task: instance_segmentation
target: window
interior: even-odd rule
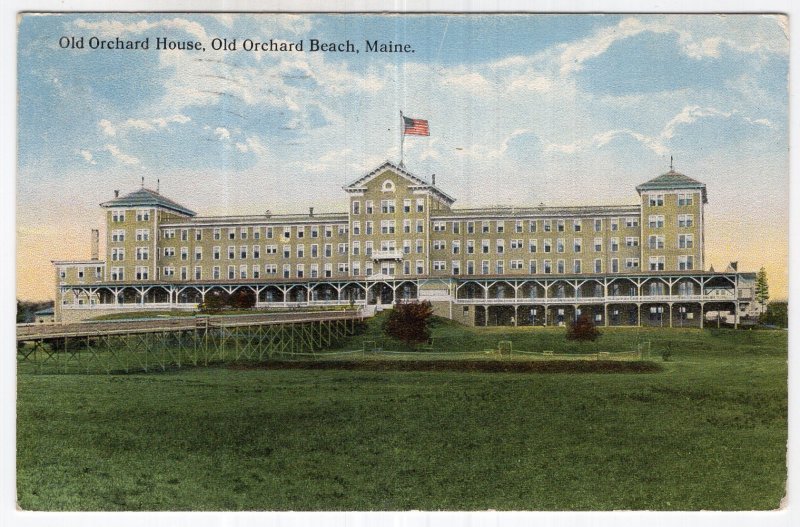
[[[221,247],[219,246],[214,246],[213,249],[213,253],[212,258],[215,260],[220,260],[221,256]]]
[[[473,260],[469,260],[467,261],[466,274],[469,275],[474,275],[475,273],[475,265]]]
[[[682,249],[689,248],[693,248],[693,234],[679,234],[679,240],[678,247]]]
[[[626,217],[625,222],[626,228],[631,228],[640,226],[639,225],[639,218],[637,217]]]
[[[664,215],[650,215],[648,219],[648,226],[651,228],[664,228]]]
[[[594,252],[602,252],[603,240],[601,237],[595,237],[593,243],[593,248]]]
[[[349,267],[347,263],[339,263],[337,267],[338,272],[347,275],[349,272]]]
[[[149,230],[147,229],[137,229],[136,232],[136,241],[148,241],[149,239]]]
[[[580,238],[575,238],[573,244],[573,252],[578,253],[582,252],[582,239]]]
[[[353,222],[352,223],[352,231],[353,235],[360,235],[361,231],[360,227],[360,223],[359,221],[355,221]]]
[[[123,248],[112,248],[111,251],[111,260],[114,261],[123,261],[125,257],[125,249]]]
[[[576,220],[578,219],[574,220],[573,221],[573,228],[574,232],[581,232],[582,228],[582,224],[581,220]]]
[[[536,253],[538,248],[537,246],[539,242],[535,239],[529,239],[529,243],[528,245],[530,254],[531,253]]]
[[[265,251],[267,255],[276,255],[277,253],[277,245],[271,244],[273,245],[266,245],[265,247]]]
[[[248,238],[248,228],[245,227],[240,229],[240,237],[243,241],[244,240]]]
[[[558,238],[556,244],[556,252],[559,253],[563,253],[565,250],[565,240],[562,238]]]
[[[365,231],[366,235],[372,235],[374,232],[374,222],[372,221],[366,221],[365,224]]]
[[[291,265],[289,264],[284,264],[282,267],[282,274],[283,278],[290,278],[291,276]]]
[[[533,233],[537,231],[537,224],[536,220],[529,220],[528,223],[528,229],[530,233]]]
[[[348,244],[346,243],[339,243],[338,246],[338,254],[343,255],[347,254],[349,249]]]
[[[111,280],[114,281],[124,281],[124,268],[122,267],[112,267],[111,270]]]
[[[650,194],[649,197],[649,206],[653,207],[654,206],[663,206],[664,204],[664,195],[662,194]]]
[[[359,215],[360,213],[360,201],[353,201],[352,204],[352,214],[355,215]]]
[[[582,260],[576,258],[573,262],[573,273],[578,274],[582,272]]]
[[[523,248],[523,240],[521,239],[512,239],[510,244],[510,248],[513,250],[518,250]]]
[[[125,212],[123,211],[118,211],[114,210],[116,211],[112,211],[112,222],[124,222],[125,220]]]
[[[163,268],[163,276],[166,277],[173,277],[175,274],[175,268],[171,266],[167,266]]]
[[[522,220],[517,220],[515,221],[515,225],[514,232],[517,233],[522,233],[523,231],[523,224]]]
[[[639,238],[637,237],[626,237],[625,239],[625,243],[626,247],[638,247],[639,245]]]
[[[311,256],[312,258],[316,258],[319,256],[318,245],[319,244],[312,244],[311,247]]]
[[[678,257],[678,266],[679,270],[693,270],[693,255],[683,255]]]
[[[543,251],[544,253],[548,253],[552,252],[552,240],[550,239],[547,239],[543,240]]]
[[[216,240],[220,240],[221,238],[221,229],[217,228],[214,228],[213,231],[213,239]]]
[[[470,234],[474,234],[475,230],[475,224],[473,221],[469,221],[468,223],[467,221],[467,233]]]
[[[396,230],[396,220],[381,220],[381,234],[394,234]]]
[[[693,204],[693,193],[687,193],[685,194],[678,194],[678,207],[690,206],[694,205]]]
[[[615,258],[614,257],[611,261],[611,272],[614,273],[618,273],[619,271],[619,259]]]
[[[149,258],[149,248],[147,247],[137,247],[136,250],[136,254],[135,259],[140,261],[143,260],[148,260]]]
[[[382,200],[381,203],[381,212],[384,213],[395,213],[395,200]]]
[[[298,264],[296,268],[296,277],[299,278],[304,278],[304,264]]]
[[[305,226],[297,226],[296,229],[296,237],[299,238],[304,238],[305,230]],[[342,234],[341,231],[341,225],[340,228],[340,234]]]
[[[611,252],[615,252],[619,251],[619,238],[613,237],[612,237],[610,241],[610,248]]]
[[[638,269],[639,267],[639,259],[637,258],[626,258],[625,263],[626,269]]]
[[[356,256],[360,255],[360,242],[355,240],[352,244],[352,253],[355,257]]]
[[[259,240],[261,237],[261,228],[259,227],[253,227],[253,239],[255,240]]]
[[[523,268],[523,261],[521,260],[511,260],[510,263],[510,269],[513,270],[522,270]]]
[[[313,226],[312,228],[311,226],[311,238],[318,238],[319,236],[319,229],[317,226]]]
[[[236,266],[232,265],[228,265],[228,272],[227,277],[232,280],[236,278]]]
[[[286,238],[290,238],[291,236],[291,227],[284,227],[283,232],[283,237]]]
[[[460,241],[456,240],[454,240],[451,245],[452,247],[452,253],[455,254],[459,254],[460,252]]]
[[[460,234],[461,229],[460,227],[461,223],[456,221],[454,221],[451,226],[453,235],[454,234]]]
[[[546,232],[551,232],[552,228],[552,225],[551,220],[547,219],[548,220],[543,220],[543,231]]]
[[[371,241],[366,241],[365,244],[365,255],[368,257],[372,256],[373,250],[373,242]]]
[[[111,238],[112,242],[123,242],[125,238],[125,231],[123,230],[112,230]]]
[[[689,228],[693,226],[693,215],[689,214],[685,214],[681,215],[678,215],[678,227],[683,228]]]
[[[598,258],[594,260],[594,273],[602,273],[602,260]]]
[[[253,265],[252,268],[252,275],[253,279],[259,279],[260,277],[260,266],[258,265]]]
[[[405,234],[411,233],[411,220],[407,219],[403,219],[403,233],[407,233]]]
[[[194,269],[194,280],[202,280],[202,267],[200,266],[195,266]]]
[[[265,264],[264,269],[265,274],[270,275],[277,275],[277,265],[275,264]]]
[[[150,211],[148,210],[137,210],[136,215],[136,221],[149,221],[150,217]]]
[[[496,266],[495,270],[496,274],[500,275],[504,274],[504,261],[502,260],[497,260],[496,262]]]
[[[487,221],[482,221],[481,230],[482,228],[482,233],[489,233],[490,231],[490,223]]]
[[[424,198],[420,198],[416,200],[416,210],[419,214],[420,213],[424,212]]]
[[[228,239],[230,240],[234,240],[236,236],[236,232],[234,228],[229,228],[228,231]]]
[[[444,232],[446,229],[446,223],[443,221],[434,221],[433,224],[433,232]]]
[[[235,250],[236,252],[235,246],[228,246],[227,249],[227,257],[229,260],[235,258]]]
[[[602,230],[602,219],[594,219],[594,231],[597,232],[601,232]]]
[[[410,199],[404,199],[403,202],[403,212],[405,213],[409,213],[411,212],[412,200]]]
[[[663,271],[665,268],[665,256],[650,256],[649,259],[649,271]]]
[[[423,240],[418,238],[415,242],[415,251],[418,255],[423,253]]]
[[[298,244],[296,247],[296,252],[297,258],[304,258],[305,255],[304,244]]]
[[[332,226],[328,225],[326,225],[324,229],[324,237],[327,238],[331,238],[332,236]]]
[[[557,259],[557,266],[556,271],[559,275],[565,273],[565,262],[563,259],[559,259],[558,261]]]
[[[175,253],[175,248],[173,247],[164,247],[163,249],[163,253],[164,257],[174,257]]]
[[[78,268],[77,275],[78,279],[83,280],[84,278],[84,268],[80,267],[82,268]]]
[[[423,260],[417,260],[415,263],[416,273],[417,275],[421,275],[424,274],[424,264]]]
[[[537,260],[530,260],[529,263],[529,273],[532,274],[536,274],[537,272]]]
[[[163,235],[164,239],[174,239],[176,233],[175,229],[166,229],[163,231]]]
[[[611,218],[610,221],[610,227],[611,231],[617,231],[619,228],[619,218]]]
[[[434,261],[433,264],[433,270],[436,271],[444,271],[445,269],[445,262],[443,261]]]
[[[558,221],[557,219],[557,231],[560,232],[564,232],[565,230],[565,223],[563,219],[559,219]]]
[[[365,213],[368,214],[373,214],[374,210],[374,205],[372,200],[369,200],[365,201]]]
[[[149,267],[143,266],[137,266],[135,269],[135,280],[149,280]]]
[[[212,269],[212,279],[216,280],[220,279],[221,272],[219,266],[214,266]]]
[[[648,245],[649,249],[664,249],[664,243],[665,237],[662,235],[650,235],[648,238]]]
[[[265,228],[265,235],[267,239],[272,239],[274,236],[274,228],[269,226]]]
[[[202,239],[202,230],[200,229],[196,229],[195,232],[195,241],[201,241]]]
[[[260,258],[260,254],[261,248],[259,245],[253,245],[252,248],[252,256],[255,260]]]
[[[403,253],[407,255],[412,253],[411,252],[411,240],[403,240]]]
[[[187,247],[181,247],[180,250],[180,258],[182,261],[186,261],[190,258],[188,258],[189,252],[189,248]]]
[[[467,243],[466,248],[467,254],[474,254],[475,250],[475,240],[467,240]]]
[[[497,239],[496,242],[496,251],[499,255],[504,253],[504,240],[502,239]]]
[[[424,233],[424,224],[423,220],[416,220],[416,233]]]
[[[543,270],[544,274],[551,274],[552,272],[552,264],[551,260],[544,260],[543,265]]]

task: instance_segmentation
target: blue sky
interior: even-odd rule
[[[665,15],[422,15],[418,16],[342,15],[176,15],[80,14],[23,17],[19,27],[19,103],[18,244],[21,262],[34,273],[49,277],[38,261],[87,255],[89,229],[100,224],[99,204],[116,190],[133,191],[143,175],[150,187],[160,178],[163,193],[204,214],[316,210],[344,210],[343,185],[399,154],[398,111],[430,121],[431,137],[406,140],[406,165],[420,177],[436,173],[439,186],[458,199],[456,205],[623,203],[636,202],[635,185],[666,171],[672,154],[677,169],[708,184],[708,259],[719,267],[737,258],[750,270],[765,264],[785,293],[788,221],[788,38],[785,18],[767,16]],[[256,39],[352,41],[361,48],[366,38],[411,43],[415,54],[357,54],[214,52],[208,47],[214,37]],[[207,52],[124,52],[59,49],[61,35],[133,39],[163,37],[204,41]],[[775,240],[778,246],[767,262],[756,241]],[[17,287],[35,297],[40,292],[21,272]],[[777,221],[763,222],[766,208]]]

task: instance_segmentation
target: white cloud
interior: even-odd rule
[[[138,165],[141,161],[135,157],[121,152],[117,145],[111,144],[106,144],[105,148],[114,158],[125,164],[132,165]]]
[[[116,135],[116,128],[110,121],[106,119],[101,119],[98,124],[102,131],[105,135],[114,136]]]
[[[115,20],[104,20],[96,22],[91,22],[81,19],[76,20],[74,24],[77,28],[84,29],[94,32],[103,37],[110,37],[123,36],[127,34],[139,34],[156,28],[165,29],[175,29],[184,31],[202,41],[209,39],[203,26],[199,23],[180,18],[175,18],[153,22],[145,20],[131,23],[125,23]]]
[[[214,131],[215,136],[216,136],[221,140],[226,140],[230,139],[230,131],[224,127],[217,127]]]
[[[83,158],[86,162],[92,165],[96,165],[97,163],[95,159],[94,161],[93,154],[88,150],[80,150],[79,153]]]

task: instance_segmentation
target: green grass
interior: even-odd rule
[[[645,509],[668,510],[744,510],[777,508],[784,493],[786,470],[787,410],[787,333],[782,331],[680,330],[615,330],[606,330],[595,347],[631,349],[633,341],[645,334],[656,346],[676,344],[663,372],[648,374],[528,374],[508,373],[195,369],[147,375],[20,375],[18,391],[18,490],[20,507],[31,510],[580,510]],[[439,321],[434,334],[460,341],[470,349],[510,339],[520,346],[557,345],[559,330],[491,328],[471,329]],[[359,340],[375,336],[377,320]]]

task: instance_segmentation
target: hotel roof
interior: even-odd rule
[[[706,186],[705,184],[676,171],[672,169],[668,172],[658,176],[644,183],[637,186],[636,189],[641,195],[641,191],[654,190],[698,189],[702,190],[703,203],[707,203]]]
[[[143,187],[122,197],[121,197],[99,204],[103,207],[129,207],[133,208],[138,207],[158,207],[189,216],[196,216],[195,212],[163,196],[158,192]]]

